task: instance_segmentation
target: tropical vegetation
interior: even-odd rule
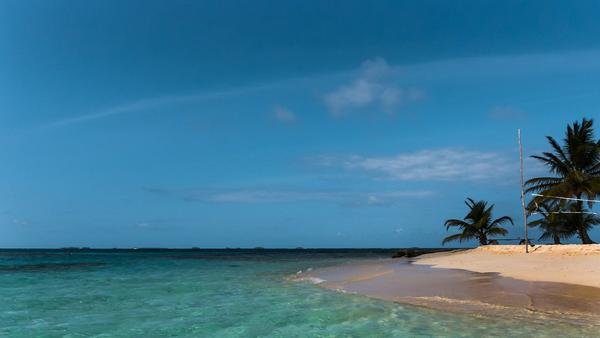
[[[447,237],[443,240],[443,244],[454,241],[462,242],[475,239],[479,241],[480,245],[485,245],[489,244],[489,236],[505,236],[509,231],[501,226],[506,223],[514,224],[512,218],[505,216],[493,220],[493,204],[488,206],[488,202],[482,200],[476,202],[468,197],[465,203],[470,210],[462,220],[458,219],[448,219],[445,223],[446,229],[456,228],[460,229],[460,233],[454,234]]]
[[[551,231],[549,236],[556,234],[559,238],[566,233],[577,234],[583,244],[594,244],[588,233],[589,229],[596,224],[596,218],[594,214],[586,210],[584,200],[595,200],[600,193],[600,142],[594,138],[593,120],[584,118],[581,122],[577,121],[568,126],[562,144],[550,136],[546,136],[552,150],[532,157],[544,164],[552,176],[538,177],[530,179],[526,183],[528,193],[535,193],[539,195],[532,199],[528,207],[532,213],[539,209],[535,206],[544,204],[551,210],[555,210],[545,214],[541,213],[544,220],[537,222],[532,222],[533,226],[541,226],[545,234],[547,224],[554,224],[561,219],[563,229],[558,233]],[[568,213],[554,217],[556,210],[567,210],[568,208]],[[588,201],[587,206],[591,209],[593,203]]]
[[[568,218],[567,214],[561,212],[561,206],[557,203],[545,203],[536,209],[535,213],[541,216],[537,219],[528,223],[528,226],[533,228],[538,227],[542,233],[538,240],[543,241],[552,240],[554,244],[561,244],[561,240],[567,240],[574,236],[575,232],[573,228],[569,226]]]

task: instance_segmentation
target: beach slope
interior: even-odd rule
[[[529,253],[525,253],[525,247],[521,245],[496,245],[484,246],[473,249],[424,255],[416,258],[413,264],[428,265],[435,268],[460,269],[476,272],[495,272],[506,277],[530,281],[556,282],[588,286],[600,288],[600,244],[592,245],[537,245],[529,248]]]

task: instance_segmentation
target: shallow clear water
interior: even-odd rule
[[[106,252],[0,251],[0,336],[19,337],[39,336],[44,337],[147,337],[170,336],[205,337],[494,337],[568,337],[597,336],[599,327],[592,324],[572,324],[534,313],[525,318],[503,318],[450,313],[381,301],[324,289],[306,282],[293,281],[288,277],[300,270],[342,263],[361,258],[388,257],[388,252],[310,252],[292,251],[256,251],[252,252],[216,251]]]

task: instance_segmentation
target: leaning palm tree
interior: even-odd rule
[[[562,146],[552,137],[546,136],[552,148],[552,152],[545,152],[541,155],[531,156],[544,164],[554,176],[533,178],[526,182],[528,192],[536,192],[543,196],[534,197],[530,204],[530,209],[535,204],[539,204],[557,197],[563,197],[580,199],[574,204],[575,211],[582,212],[584,208],[583,198],[590,199],[595,199],[600,192],[600,142],[594,139],[593,120],[583,119],[581,123],[575,122],[567,127],[567,131]],[[584,223],[572,224],[577,230],[578,235],[584,244],[593,244]]]
[[[504,236],[509,232],[500,225],[507,223],[514,224],[512,219],[508,216],[504,216],[493,220],[492,216],[494,205],[488,206],[487,202],[482,200],[477,202],[468,197],[465,203],[470,210],[463,220],[455,219],[450,219],[445,222],[446,229],[448,230],[453,227],[458,227],[462,232],[447,237],[443,240],[443,244],[457,240],[461,242],[475,239],[479,240],[480,245],[488,245],[488,235]]]
[[[576,230],[570,224],[569,220],[570,220],[569,214],[563,213],[561,211],[561,205],[558,203],[544,203],[535,211],[542,217],[528,223],[528,227],[538,227],[542,232],[542,233],[538,240],[553,240],[554,244],[561,244],[561,240],[567,240],[576,234]]]

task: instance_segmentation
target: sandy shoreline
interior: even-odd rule
[[[424,255],[414,259],[414,264],[429,265],[436,268],[459,269],[482,273],[489,272],[498,273],[502,276],[529,281],[552,282],[580,285],[600,288],[600,245],[538,245],[530,248],[530,254],[525,254],[523,246],[507,245],[486,246],[462,251]]]
[[[450,311],[497,315],[516,316],[527,316],[532,313],[558,314],[562,319],[575,320],[586,319],[596,324],[600,323],[600,258],[600,245],[586,246],[535,246],[526,257],[523,246],[493,246],[474,249],[424,255],[413,259],[388,259],[359,262],[319,269],[301,274],[298,278],[316,281],[320,286],[343,292],[360,294],[375,298]]]

